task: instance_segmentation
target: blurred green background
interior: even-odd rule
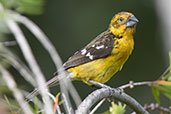
[[[169,65],[169,61],[168,52],[164,50],[164,45],[162,37],[160,30],[160,22],[156,10],[155,1],[153,0],[113,0],[47,0],[45,4],[44,13],[40,15],[36,16],[27,16],[32,20],[41,28],[54,44],[61,57],[64,62],[76,51],[83,47],[93,39],[99,34],[107,29],[109,23],[111,19],[115,14],[119,12],[124,11],[132,12],[139,20],[137,27],[137,31],[135,35],[135,48],[132,54],[124,66],[121,72],[119,72],[109,81],[106,84],[113,87],[117,87],[128,83],[130,80],[135,81],[147,81],[156,80]],[[23,26],[23,29],[32,47],[34,53],[40,65],[42,70],[47,77],[45,78],[48,80],[52,78],[55,71],[55,67],[47,53],[42,47],[37,40],[34,39],[30,32],[28,32]],[[151,89],[145,85],[140,87],[136,87],[133,89],[126,89],[125,91],[130,95],[140,102],[142,105],[146,103],[150,103],[155,101],[152,95]],[[81,82],[73,82],[80,95],[83,100],[86,96],[95,89]],[[98,111],[97,113],[107,111],[109,103],[105,103]],[[169,101],[165,100],[161,102],[164,106],[168,106]],[[59,88],[55,87],[54,86],[53,91],[55,93],[59,92]]]

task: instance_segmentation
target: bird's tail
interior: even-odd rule
[[[65,75],[61,74],[63,75],[57,75],[51,79],[47,82],[46,81],[46,86],[51,87],[55,85],[58,85],[60,80],[61,80],[65,77],[62,77]],[[25,97],[25,101],[27,102],[32,101],[32,100],[34,97],[35,96],[38,94],[39,90],[40,89],[36,88],[34,90]],[[67,78],[70,78],[72,76],[69,74],[67,74]]]

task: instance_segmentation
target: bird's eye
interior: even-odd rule
[[[120,17],[119,20],[122,21],[125,19],[122,17]]]

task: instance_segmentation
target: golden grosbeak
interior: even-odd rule
[[[63,66],[66,71],[66,72],[74,74],[70,77],[70,79],[75,80],[81,80],[86,83],[90,85],[92,84],[88,82],[88,80],[92,80],[100,83],[104,83],[110,79],[115,73],[122,69],[122,68],[124,64],[127,60],[129,56],[132,52],[134,47],[134,42],[133,38],[138,20],[132,13],[126,12],[120,12],[113,17],[109,25],[108,29],[99,35],[85,47],[78,51],[72,56],[66,62]],[[58,81],[58,78],[54,77],[56,78],[54,78],[47,82],[48,85]]]

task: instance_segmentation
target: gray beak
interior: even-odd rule
[[[140,22],[139,21],[135,16],[130,16],[132,17],[129,17],[126,23],[126,27],[132,27],[138,23],[136,22]]]

